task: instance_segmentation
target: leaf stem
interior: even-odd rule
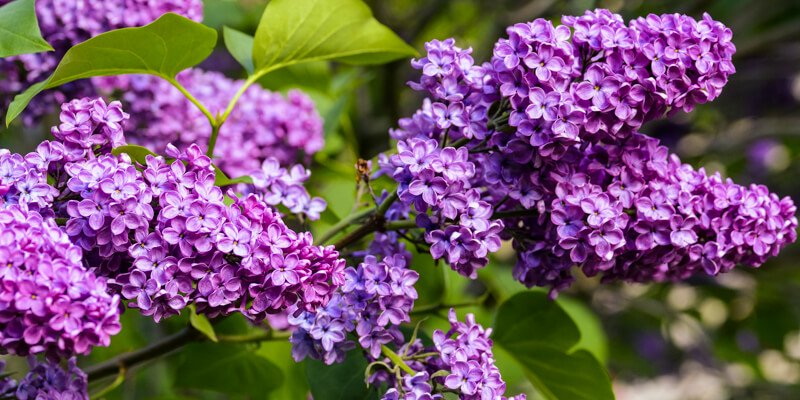
[[[256,343],[268,341],[274,341],[287,340],[291,335],[287,332],[281,332],[277,334],[271,328],[269,331],[262,333],[247,335],[218,335],[218,341],[222,343]]]
[[[126,367],[120,365],[118,374],[115,380],[109,385],[103,388],[98,392],[94,394],[90,397],[91,400],[100,399],[121,385],[125,380]]]
[[[382,345],[381,347],[383,354],[387,356],[395,365],[399,367],[404,371],[412,375],[417,373],[407,365],[400,356],[385,345]]]
[[[179,82],[178,82],[176,78],[167,76],[160,76],[164,79],[171,84],[177,89],[191,102],[205,115],[212,127],[215,126],[216,117],[196,98]]]
[[[374,211],[374,209],[369,208],[351,214],[342,219],[338,222],[321,236],[319,237],[318,242],[320,244],[324,244],[334,237],[339,233],[351,225],[371,215]]]

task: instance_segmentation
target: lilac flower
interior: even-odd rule
[[[119,332],[119,296],[108,294],[105,279],[97,277],[81,265],[81,252],[56,225],[54,221],[43,217],[38,212],[25,210],[17,205],[0,210],[0,222],[3,232],[0,241],[0,264],[8,267],[2,276],[2,290],[0,297],[6,306],[0,329],[4,351],[19,355],[42,353],[54,358],[75,354],[86,354],[95,346],[108,346],[111,336]]]
[[[87,375],[77,367],[76,358],[71,358],[64,369],[58,362],[49,361],[39,362],[33,356],[29,360],[31,369],[19,383],[16,389],[15,395],[17,399],[24,400],[51,399],[78,400],[89,400]]]

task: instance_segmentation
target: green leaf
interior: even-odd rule
[[[370,10],[361,0],[272,0],[266,7],[256,32],[253,53],[257,73],[262,75],[266,72],[302,62],[332,60],[361,65],[368,64],[379,64],[402,58],[416,55],[416,51],[389,29],[374,19]]]
[[[190,389],[202,389],[227,394],[245,395],[254,398],[264,398],[266,394],[282,385],[284,377],[280,369],[270,361],[254,352],[247,346],[225,344],[203,343],[197,343],[187,346],[182,352],[184,358],[178,370],[174,386]]]
[[[575,348],[581,339],[581,332],[568,313],[556,302],[549,299],[546,293],[537,291],[530,291],[516,294],[500,306],[495,320],[493,338],[495,344],[507,352],[523,369],[525,374],[539,393],[546,399],[604,400],[614,398],[609,376],[598,360],[588,351]]]
[[[146,148],[141,146],[133,145],[124,145],[115,148],[111,151],[113,155],[128,154],[132,160],[142,165],[146,164],[146,155],[158,156],[157,154]]]
[[[193,304],[190,307],[190,325],[209,339],[214,342],[218,342],[218,340],[214,329],[210,322],[205,315],[198,315]]]
[[[223,37],[226,47],[231,55],[242,65],[249,75],[252,75],[254,71],[253,56],[253,48],[254,38],[246,33],[224,26],[223,29]]]
[[[320,361],[309,359],[305,361],[307,380],[314,400],[378,399],[377,390],[366,385],[365,380],[365,371],[368,364],[363,354],[357,350],[350,350],[342,363],[326,365]]]
[[[585,305],[579,301],[562,295],[556,301],[572,319],[577,326],[580,333],[580,341],[572,348],[586,350],[593,354],[601,364],[605,364],[608,359],[608,341],[602,326],[597,316]]]
[[[17,0],[0,7],[0,57],[8,57],[16,55],[42,52],[54,50],[49,43],[42,38],[35,11],[35,7],[34,0]]]
[[[270,341],[261,343],[257,352],[261,356],[270,360],[282,370],[285,380],[281,386],[271,393],[270,399],[303,399],[307,398],[309,389],[304,370],[304,364],[295,362],[291,354],[292,345],[287,341]]]
[[[62,85],[79,79],[100,76],[131,74],[150,74],[172,81],[178,72],[198,64],[211,54],[216,43],[217,35],[216,31],[203,25],[173,13],[167,13],[145,27],[126,28],[107,32],[90,39],[69,49],[51,76],[47,79],[34,85],[15,97],[9,108],[6,119],[7,126],[21,113],[33,97],[44,90]]]
[[[254,182],[250,176],[243,176],[235,178],[231,178],[226,175],[221,169],[214,165],[215,173],[215,185],[221,187],[242,183],[252,184]]]

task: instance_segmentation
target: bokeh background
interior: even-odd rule
[[[541,18],[554,19],[599,7],[611,9],[627,19],[652,13],[685,13],[700,19],[705,11],[732,28],[738,50],[733,61],[737,69],[720,98],[691,112],[646,125],[645,131],[661,140],[685,161],[735,179],[739,183],[760,182],[800,203],[800,0],[604,0],[366,0],[377,17],[419,50],[428,39],[455,37],[462,47],[473,47],[476,61],[488,59],[494,43],[509,24]],[[595,328],[588,339],[606,360],[619,400],[791,399],[800,397],[800,246],[794,245],[759,270],[738,269],[716,279],[700,278],[679,284],[625,285],[601,285],[596,280],[584,278],[561,297]],[[326,198],[334,212],[343,216],[352,208],[354,190],[353,165],[358,158],[370,159],[392,147],[387,132],[399,117],[411,115],[422,99],[404,84],[417,76],[406,60],[374,68],[357,68],[315,63],[269,75],[261,84],[279,92],[298,86],[312,97],[325,120],[326,147],[315,156],[311,189]],[[175,369],[194,367],[190,350],[150,365],[110,396],[120,398],[194,398],[199,395],[172,377]],[[218,29],[225,25],[253,34],[266,0],[206,0],[205,23]],[[509,270],[514,256],[502,251],[478,282],[454,284],[450,290],[477,297],[489,292],[495,301],[525,288],[510,279],[510,271],[494,274],[494,270]],[[126,328],[109,349],[98,349],[92,357],[104,359],[115,353],[136,348],[186,323],[177,319],[155,327],[150,321],[126,312]],[[13,128],[0,134],[0,146],[22,151],[33,147],[48,131],[49,122],[36,129]],[[271,392],[270,398],[304,399],[304,383],[291,381],[304,367],[281,364],[286,384]],[[241,69],[222,47],[200,67],[240,77]],[[286,343],[268,343],[256,350],[278,361],[287,358],[289,349]],[[513,393],[532,390],[513,370],[507,377]]]

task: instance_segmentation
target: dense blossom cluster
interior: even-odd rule
[[[0,273],[0,341],[3,353],[22,355],[44,353],[51,357],[88,353],[92,346],[109,344],[111,336],[119,332],[119,296],[108,294],[106,281],[82,266],[82,255],[80,249],[71,243],[65,233],[57,226],[52,218],[44,218],[38,212],[26,209],[24,205],[7,205],[0,213],[0,263],[3,267]]]
[[[275,158],[284,166],[303,161],[321,149],[324,143],[322,120],[310,98],[298,90],[292,90],[286,96],[266,90],[257,85],[253,85],[245,91],[220,131],[214,154],[219,163],[219,167],[232,176],[246,175],[260,168],[263,161],[269,158]],[[136,75],[110,78],[95,78],[96,84],[107,91],[120,90],[122,100],[132,115],[128,137],[129,142],[143,145],[159,153],[170,143],[181,149],[193,143],[206,143],[211,134],[211,128],[205,116],[181,93],[169,83],[157,77]],[[214,114],[223,112],[244,81],[233,80],[220,73],[189,69],[179,74],[177,80]]]
[[[711,275],[729,270],[738,263],[756,267],[796,238],[795,208],[790,198],[780,199],[762,186],[746,188],[683,164],[655,140],[636,132],[643,123],[675,110],[687,110],[717,97],[733,70],[731,31],[706,15],[701,22],[681,15],[648,16],[625,25],[620,17],[603,9],[577,17],[565,17],[559,28],[542,19],[508,28],[509,37],[497,42],[491,63],[476,66],[468,51],[456,47],[452,39],[427,43],[428,55],[412,64],[423,72],[420,81],[410,83],[413,88],[427,92],[431,97],[413,117],[402,120],[392,136],[398,140],[398,153],[383,161],[382,169],[398,180],[400,199],[421,213],[417,218],[434,257],[445,257],[457,270],[470,276],[475,270],[462,267],[464,258],[477,257],[477,268],[485,262],[486,253],[500,246],[495,237],[476,238],[471,216],[478,215],[481,227],[502,226],[502,237],[513,239],[520,258],[514,276],[527,285],[550,286],[557,291],[571,284],[570,266],[579,264],[588,275],[603,274],[607,279],[646,280],[682,279],[702,270]]]
[[[66,51],[71,47],[103,32],[120,28],[146,25],[167,12],[177,13],[197,21],[202,20],[203,6],[202,0],[166,0],[162,1],[142,0],[106,0],[102,1],[84,0],[61,1],[57,0],[36,0],[36,12],[43,37],[55,48],[54,52],[21,55],[0,60],[0,108],[6,109],[15,94],[37,82],[46,79],[54,69]],[[93,95],[94,89],[89,81],[77,81],[39,95],[28,107],[22,117],[26,124],[30,125],[62,103],[71,98]],[[1,7],[12,0],[0,0]]]
[[[182,151],[168,145],[165,155],[176,161],[169,162],[163,157],[148,156],[141,163],[133,162],[127,154],[113,155],[111,149],[125,143],[121,125],[129,116],[121,110],[119,102],[106,103],[101,99],[84,98],[62,106],[61,124],[52,131],[57,141],[43,143],[37,152],[23,157],[3,152],[0,165],[9,165],[2,181],[12,207],[34,205],[65,221],[64,231],[84,252],[73,246],[72,260],[109,278],[111,289],[118,292],[146,315],[151,315],[157,320],[176,314],[190,303],[196,304],[198,311],[213,316],[240,312],[257,321],[272,313],[287,309],[312,310],[325,303],[342,281],[344,262],[333,247],[314,247],[310,233],[297,233],[288,228],[274,209],[259,196],[252,194],[239,198],[230,191],[227,197],[215,183],[215,167],[195,144]],[[303,168],[288,173],[284,170],[271,170],[257,180],[284,179],[300,182],[307,177]],[[20,184],[23,179],[34,180],[36,191]],[[34,179],[23,173],[23,167],[38,172]],[[53,178],[53,186],[47,185],[47,173]]]
[[[367,351],[372,358],[379,358],[382,346],[391,343],[403,343],[403,336],[399,328],[400,323],[410,322],[410,313],[417,295],[414,285],[419,278],[418,273],[410,269],[411,255],[393,234],[382,234],[378,233],[369,253],[357,267],[350,267],[345,270],[344,284],[325,307],[289,318],[289,322],[296,327],[291,338],[294,358],[299,361],[306,357],[320,359],[329,364],[342,361],[346,351],[354,347],[354,343],[347,338],[348,333],[356,332],[359,345]]]
[[[388,375],[375,374],[393,382],[393,386],[384,394],[383,400],[428,400],[445,398],[436,387],[440,387],[457,394],[459,399],[469,400],[492,399],[505,399],[506,386],[495,363],[492,350],[491,329],[485,329],[475,321],[474,315],[468,314],[464,322],[459,321],[455,312],[451,309],[448,317],[451,327],[447,332],[436,330],[433,337],[434,346],[426,349],[419,340],[403,346],[400,351],[408,360],[407,365],[417,373],[404,375],[402,380],[398,382],[391,380]],[[523,400],[527,397],[523,394],[507,398],[511,400]]]
[[[31,369],[21,381],[15,392],[16,398],[22,400],[58,399],[69,400],[89,400],[87,375],[77,367],[75,357],[69,360],[65,370],[59,363],[48,361],[40,362],[32,357],[29,361]]]
[[[292,214],[302,214],[313,220],[317,220],[327,206],[327,202],[322,198],[310,196],[304,185],[310,176],[310,171],[298,163],[290,168],[281,167],[279,160],[273,157],[268,157],[262,164],[261,169],[248,174],[253,179],[252,191],[268,204],[272,206],[284,205]]]

